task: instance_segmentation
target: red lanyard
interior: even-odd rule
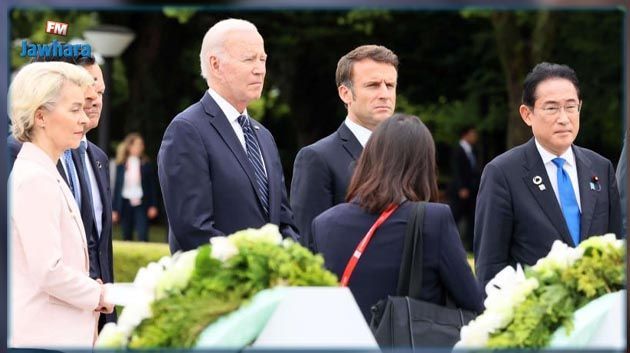
[[[348,262],[344,271],[341,281],[340,286],[346,287],[359,259],[367,246],[376,230],[381,226],[398,207],[398,204],[391,204],[378,218],[358,245],[349,261]]]

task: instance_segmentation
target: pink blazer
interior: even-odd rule
[[[9,346],[16,347],[92,347],[96,336],[98,313],[94,311],[99,302],[100,288],[97,282],[89,278],[89,265],[86,238],[78,207],[71,192],[58,172],[53,161],[43,150],[31,143],[24,143],[14,165],[9,180],[9,202],[11,235],[9,246],[10,251]]]

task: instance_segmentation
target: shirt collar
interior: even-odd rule
[[[562,158],[566,161],[565,163],[570,166],[575,166],[575,159],[574,154],[570,146],[565,152],[558,156],[552,153],[547,150],[535,139],[536,147],[543,161],[543,164],[546,164],[550,162],[554,159],[558,157]]]
[[[237,123],[238,116],[243,115],[248,116],[247,109],[244,110],[242,114],[238,112],[234,106],[232,105],[214,90],[212,88],[208,88],[208,92],[215,101],[224,114],[227,118],[230,123]]]
[[[344,122],[354,135],[362,146],[364,148],[366,144],[371,135],[372,131],[356,123],[349,119],[349,117],[346,117],[345,122]]]

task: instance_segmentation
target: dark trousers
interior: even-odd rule
[[[121,222],[123,239],[128,241],[133,240],[133,234],[134,228],[138,235],[138,240],[146,242],[148,241],[148,223],[147,208],[143,203],[138,206],[131,206],[129,200],[123,198],[123,203],[120,218],[121,216]]]
[[[470,198],[466,200],[461,200],[456,197],[455,203],[451,204],[451,208],[455,222],[460,230],[460,236],[465,249],[469,252],[473,250],[474,225],[475,211],[475,198]],[[461,225],[463,220],[463,228]]]

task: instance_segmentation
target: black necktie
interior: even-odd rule
[[[238,121],[243,130],[246,144],[246,152],[249,160],[253,167],[262,206],[266,214],[269,215],[269,203],[268,182],[262,161],[262,157],[259,146],[253,131],[249,119],[244,115],[238,116]]]

